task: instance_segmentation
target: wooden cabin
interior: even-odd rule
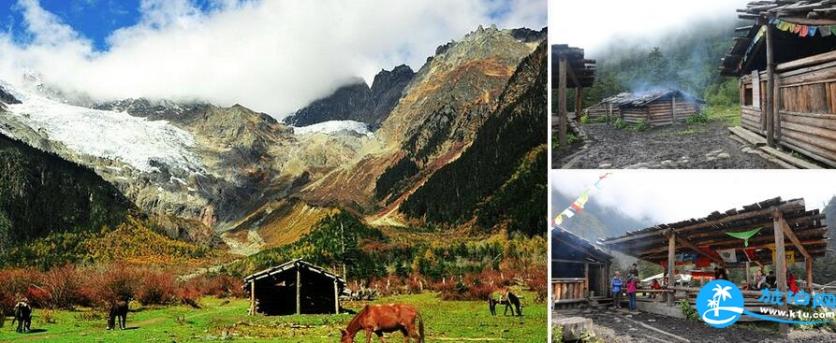
[[[557,108],[557,113],[553,118],[553,125],[557,125],[556,133],[558,137],[560,149],[566,149],[568,145],[568,137],[570,116],[567,104],[567,89],[575,89],[575,108],[573,118],[578,119],[579,108],[582,108],[583,89],[591,87],[594,83],[596,66],[595,60],[585,58],[584,50],[564,44],[558,44],[551,47],[552,61],[552,75],[553,93]]]
[[[795,151],[831,167],[836,167],[836,31],[836,8],[829,1],[807,1],[803,4],[783,1],[759,1],[749,3],[746,9],[739,10],[741,19],[754,20],[753,26],[738,27],[734,45],[722,61],[722,75],[739,77],[742,127],[765,138],[768,145]]]
[[[267,315],[313,314],[340,313],[340,296],[346,288],[346,282],[339,276],[307,262],[297,259],[278,266],[269,268],[245,277],[243,286],[250,292],[250,314],[261,313]]]
[[[558,227],[553,229],[551,238],[552,252],[551,264],[552,270],[552,285],[555,304],[576,303],[586,302],[592,297],[607,297],[609,293],[608,281],[612,257],[594,244],[562,228]]]
[[[704,101],[678,90],[666,89],[640,93],[622,93],[605,99],[593,106],[586,109],[586,113],[590,119],[597,121],[608,119],[620,118],[626,122],[635,124],[646,122],[652,127],[668,125],[685,121],[689,117],[699,113],[704,105]]]

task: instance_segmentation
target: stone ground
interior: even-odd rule
[[[789,342],[797,343],[818,342],[836,342],[836,333],[821,329],[816,329],[805,331],[795,330],[791,331],[787,338],[782,338],[777,332],[777,325],[765,323],[737,323],[730,327],[723,329],[712,328],[696,320],[686,320],[637,311],[629,312],[623,309],[617,310],[609,309],[586,309],[558,310],[553,313],[553,318],[566,317],[582,317],[592,319],[593,323],[592,331],[596,337],[600,338],[603,342],[615,343],[662,342],[670,343],[681,342]]]
[[[573,154],[561,153],[554,154],[553,168],[594,169],[773,169],[781,167],[751,152],[750,148],[733,141],[728,130],[728,122],[717,120],[706,123],[690,125],[680,124],[649,129],[645,131],[637,131],[629,129],[618,129],[606,123],[595,123],[583,125],[583,129],[589,138],[586,149]]]

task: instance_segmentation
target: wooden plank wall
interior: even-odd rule
[[[831,55],[819,63],[807,64],[802,68],[792,69],[779,65],[776,77],[780,98],[776,100],[779,113],[779,119],[776,124],[777,139],[781,145],[804,154],[809,157],[832,167],[836,167],[836,62]],[[741,106],[742,126],[754,132],[764,135],[764,121],[760,111],[749,106]],[[741,92],[751,81],[751,77],[745,76],[741,79]],[[760,79],[766,79],[766,74],[762,71]],[[763,92],[761,101],[765,101],[765,92]],[[790,62],[783,65],[789,65],[796,62]]]
[[[563,302],[581,300],[585,300],[588,293],[588,289],[587,280],[582,278],[564,278],[560,279],[552,279],[553,289],[553,293],[555,302]]]
[[[605,118],[607,118],[609,109],[607,104],[599,104],[594,106],[593,106],[586,109],[586,113],[589,119],[595,121],[602,120]],[[618,116],[618,109],[613,105],[613,117]]]
[[[624,121],[628,123],[639,123],[643,121],[648,119],[648,107],[626,107],[621,109],[621,116]]]

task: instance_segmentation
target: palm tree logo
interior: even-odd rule
[[[727,286],[723,286],[720,284],[715,284],[715,286],[712,290],[713,296],[708,302],[708,307],[714,311],[714,316],[719,318],[720,304],[721,302],[731,298],[731,287]]]
[[[696,303],[698,312],[704,322],[713,327],[718,328],[726,327],[732,324],[738,320],[744,311],[744,299],[739,289],[731,282],[724,280],[714,280],[703,286],[698,295]]]

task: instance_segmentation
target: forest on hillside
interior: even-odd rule
[[[608,45],[606,49],[587,57],[597,60],[596,83],[590,88],[584,90],[583,103],[585,107],[598,103],[604,98],[626,91],[640,92],[661,88],[677,88],[707,101],[710,106],[726,107],[736,105],[738,100],[737,79],[721,76],[719,72],[720,61],[731,46],[734,29],[737,23],[732,21],[705,20],[688,25],[687,29],[660,34],[657,38],[649,40],[639,40],[621,39]],[[571,111],[574,107],[574,90],[570,90],[567,96],[567,106]]]

